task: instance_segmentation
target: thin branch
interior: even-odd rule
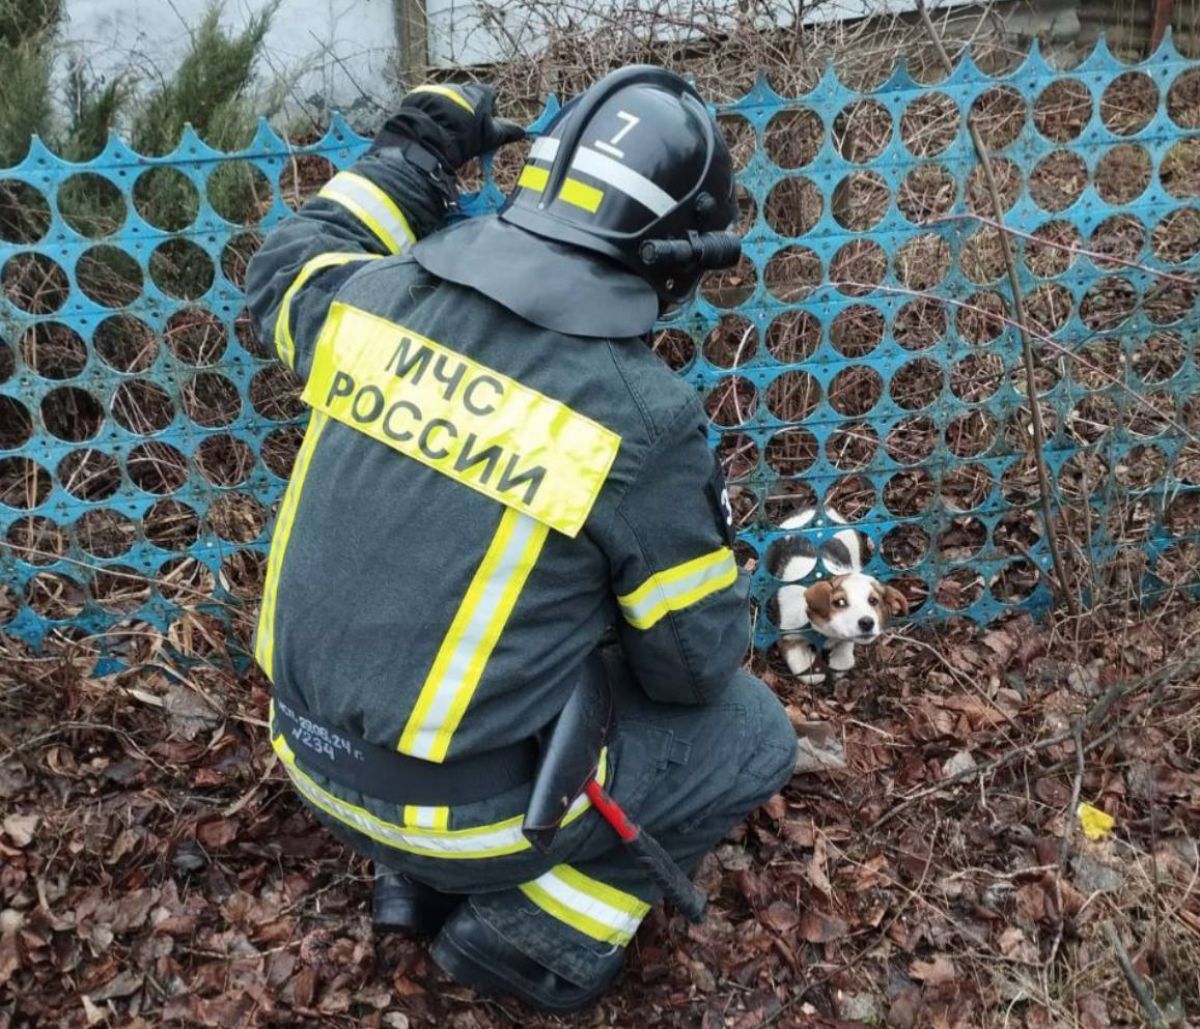
[[[1129,986],[1144,1014],[1151,1029],[1168,1029],[1168,1024],[1156,1004],[1145,981],[1134,967],[1131,959],[1117,931],[1111,922],[1107,921],[1103,925],[1104,932],[1115,953],[1118,964]]]

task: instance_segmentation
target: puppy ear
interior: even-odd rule
[[[833,585],[829,580],[823,580],[815,583],[805,590],[805,598],[810,618],[814,616],[823,619],[827,619],[831,616]]]
[[[909,603],[905,594],[893,586],[885,585],[883,589],[883,599],[892,617],[896,617],[908,614],[910,609]]]

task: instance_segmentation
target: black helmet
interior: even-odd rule
[[[704,269],[736,264],[740,252],[737,239],[727,231],[738,217],[731,157],[717,125],[694,88],[677,74],[650,66],[633,66],[611,73],[561,110],[542,137],[535,141],[516,187],[499,217],[543,237],[591,250],[614,259],[652,285],[666,306],[688,297]]]
[[[544,135],[535,141],[517,184],[499,215],[471,219],[430,236],[413,246],[413,259],[435,275],[476,289],[536,324],[559,331],[588,337],[644,335],[664,310],[688,298],[705,270],[737,263],[741,244],[729,230],[737,215],[732,162],[721,133],[696,91],[677,74],[649,66],[631,66],[606,76],[556,115]]]

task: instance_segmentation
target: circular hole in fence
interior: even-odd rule
[[[831,433],[826,442],[826,455],[830,463],[840,471],[857,471],[867,467],[874,460],[879,444],[878,434],[874,427],[865,422],[852,422],[841,425]]]
[[[121,314],[108,317],[97,326],[93,334],[93,345],[99,357],[108,365],[119,372],[128,373],[143,372],[153,364],[157,356],[158,346],[155,333],[148,325],[133,316]]]
[[[98,571],[94,574],[89,585],[91,594],[99,606],[114,613],[130,613],[136,610],[149,600],[151,587],[149,581],[133,568],[117,565]]]
[[[720,436],[717,452],[726,480],[737,480],[745,478],[757,469],[759,456],[757,444],[749,437],[740,433],[727,433]]]
[[[1200,196],[1200,138],[1188,138],[1180,141],[1171,146],[1162,159],[1159,168],[1160,180],[1165,191],[1173,197],[1182,199]]]
[[[935,586],[934,597],[937,604],[951,610],[964,610],[979,600],[983,593],[984,585],[982,575],[973,569],[965,567],[955,569],[940,579]]]
[[[995,443],[999,434],[999,429],[994,417],[985,411],[976,409],[953,418],[946,427],[945,436],[948,449],[958,457],[973,457],[986,453]]]
[[[1129,281],[1121,277],[1110,276],[1098,280],[1085,294],[1080,304],[1080,318],[1087,327],[1095,332],[1107,331],[1121,324],[1132,314],[1137,305],[1138,293]]]
[[[974,352],[955,363],[951,370],[950,381],[950,389],[959,400],[970,403],[978,403],[993,395],[1000,388],[1004,375],[1004,362],[997,354],[982,352]]]
[[[59,211],[67,225],[85,238],[99,238],[111,235],[124,225],[127,215],[126,203],[119,188],[110,180],[95,173],[85,172],[70,176],[58,187],[56,198]]]
[[[196,463],[203,476],[214,485],[221,487],[233,487],[245,482],[251,474],[254,464],[254,453],[248,444],[228,434],[222,434],[206,438],[197,449],[195,457]]]
[[[920,358],[908,362],[893,373],[889,387],[890,396],[898,406],[907,410],[917,410],[928,406],[935,401],[943,389],[944,381],[942,369],[938,363],[930,359]]]
[[[714,424],[722,426],[739,426],[752,417],[757,407],[758,397],[756,389],[750,381],[739,376],[722,377],[707,396],[705,402],[705,407],[710,419]]]
[[[656,332],[651,349],[674,371],[679,372],[691,365],[695,355],[695,344],[689,334],[681,329],[667,329]]]
[[[1092,258],[1097,268],[1108,269],[1120,267],[1122,262],[1135,262],[1145,244],[1146,234],[1142,223],[1134,216],[1127,214],[1117,214],[1106,219],[1093,231],[1088,248],[1099,255]]]
[[[153,227],[169,232],[177,232],[192,224],[195,220],[199,209],[199,193],[195,186],[181,170],[169,167],[154,167],[142,173],[134,184],[132,195],[134,206],[141,218]]]
[[[1055,388],[1060,380],[1059,373],[1051,366],[1043,364],[1034,368],[1033,381],[1034,388],[1038,396],[1046,394]],[[1029,384],[1025,367],[1021,365],[1013,369],[1010,375],[1010,380],[1013,390],[1022,397],[1027,397],[1029,393]]]
[[[50,207],[44,194],[30,184],[14,179],[5,179],[0,185],[0,242],[18,245],[28,245],[38,242],[48,232],[52,219]]]
[[[1200,129],[1200,68],[1193,67],[1179,74],[1174,80],[1167,93],[1167,110],[1170,117],[1181,129]]]
[[[860,475],[847,475],[839,478],[826,493],[823,502],[824,509],[838,512],[848,522],[857,522],[866,517],[875,505],[876,495],[874,487],[867,477]]]
[[[750,231],[756,221],[758,208],[756,199],[744,185],[735,184],[735,195],[738,211],[737,219],[734,231],[739,235],[744,236]]]
[[[752,490],[738,485],[732,485],[727,488],[733,517],[733,526],[735,531],[739,531],[745,527],[754,523],[758,509],[758,498]]]
[[[1200,576],[1200,544],[1193,541],[1182,541],[1167,548],[1160,557],[1155,567],[1156,574],[1165,584],[1179,586],[1194,584]]]
[[[766,266],[764,277],[767,289],[776,298],[785,302],[795,302],[806,297],[822,283],[823,269],[820,259],[814,251],[804,246],[789,246],[774,253]]]
[[[779,376],[768,385],[766,393],[766,403],[771,412],[782,421],[799,423],[812,414],[821,401],[821,387],[817,380],[805,371],[788,371]]]
[[[773,320],[768,329],[766,339],[767,349],[774,358],[783,363],[795,363],[808,359],[815,353],[821,338],[821,325],[817,318],[807,311],[795,310],[786,312]]]
[[[143,517],[144,532],[147,540],[161,549],[177,551],[185,550],[198,540],[200,528],[200,520],[196,512],[189,506],[173,498],[158,501],[149,508]]]
[[[174,313],[166,323],[164,338],[175,357],[187,364],[200,367],[215,364],[225,351],[228,339],[225,325],[213,313],[198,308],[185,308]]]
[[[900,569],[912,568],[921,563],[928,553],[931,541],[927,532],[919,526],[911,523],[895,526],[882,538],[880,546],[881,555],[890,567]]]
[[[960,120],[957,105],[949,96],[939,91],[924,94],[906,107],[900,119],[900,132],[903,143],[915,157],[930,157],[940,154],[947,149],[957,136]]]
[[[41,253],[19,253],[5,263],[0,279],[6,296],[13,305],[23,311],[37,315],[50,314],[62,307],[71,291],[66,273],[59,264]]]
[[[903,594],[908,602],[910,614],[914,614],[924,607],[929,598],[930,592],[927,582],[919,577],[912,575],[905,575],[891,578],[888,584]]]
[[[938,431],[933,419],[925,415],[904,417],[897,422],[888,433],[886,440],[886,448],[890,457],[898,463],[907,465],[916,464],[928,459],[933,453],[938,441]]]
[[[834,189],[831,202],[834,219],[844,228],[854,231],[866,231],[877,225],[886,216],[890,202],[890,192],[887,185],[879,175],[870,171],[855,171],[845,176]]]
[[[722,315],[706,338],[703,347],[704,356],[713,365],[723,368],[734,368],[739,367],[753,360],[757,352],[757,334],[753,323],[743,317],[736,315]]]
[[[241,600],[256,599],[261,596],[265,575],[266,558],[262,553],[250,550],[238,550],[221,560],[219,575],[222,587],[233,596]]]
[[[1196,301],[1196,288],[1187,281],[1161,279],[1152,283],[1145,292],[1142,308],[1147,318],[1155,324],[1164,325],[1176,323],[1190,313]]]
[[[765,451],[765,459],[768,465],[782,475],[789,476],[799,475],[812,466],[819,452],[819,446],[815,436],[805,428],[790,428],[775,434],[768,442]]]
[[[160,441],[151,441],[137,445],[129,454],[126,465],[129,476],[135,486],[148,493],[161,495],[171,493],[182,487],[187,478],[187,463],[183,454],[175,447]]]
[[[947,471],[942,477],[940,492],[943,505],[948,511],[963,512],[974,510],[982,505],[995,486],[994,479],[986,466],[976,463],[966,463]]]
[[[1092,394],[1082,398],[1071,410],[1067,418],[1067,431],[1072,438],[1084,444],[1095,443],[1119,423],[1119,412],[1113,400],[1103,395]]]
[[[1141,195],[1149,185],[1152,175],[1152,162],[1145,148],[1136,144],[1121,144],[1108,149],[1098,162],[1093,177],[1098,195],[1107,203],[1115,205],[1129,203]]]
[[[899,517],[915,516],[923,513],[929,508],[936,494],[935,484],[931,473],[923,468],[912,468],[897,472],[890,477],[883,490],[883,502],[890,513]]]
[[[31,565],[48,565],[58,560],[66,554],[67,545],[66,534],[58,524],[48,518],[40,516],[24,516],[16,520],[8,527],[6,538],[12,554],[19,559]]]
[[[112,308],[127,306],[137,299],[142,289],[142,272],[136,260],[128,253],[112,245],[99,245],[90,248],[80,257],[75,270],[76,280],[81,290],[93,301],[103,306]]]
[[[287,479],[290,475],[295,458],[303,438],[303,430],[296,426],[286,426],[270,431],[263,440],[261,447],[261,453],[264,465],[275,475],[282,479]]]
[[[932,233],[927,233],[915,237],[903,245],[895,254],[894,271],[897,278],[907,289],[919,292],[930,290],[946,277],[951,268],[951,252],[949,242],[942,237]]]
[[[743,254],[736,266],[708,273],[701,279],[700,292],[703,297],[715,306],[723,308],[737,307],[748,300],[754,293],[757,281],[757,274],[755,268],[748,255]]]
[[[241,399],[236,387],[226,376],[214,371],[203,371],[196,374],[185,383],[182,392],[182,405],[187,415],[193,422],[208,428],[228,426],[236,419],[241,409]]]
[[[1200,492],[1195,491],[1178,495],[1168,504],[1164,520],[1168,532],[1176,536],[1191,536],[1200,535]]]
[[[939,533],[937,541],[937,552],[940,559],[957,562],[967,560],[979,553],[987,543],[988,531],[983,522],[973,517],[956,517],[951,519],[950,524]]]
[[[1144,73],[1131,71],[1122,74],[1115,78],[1103,92],[1100,102],[1100,116],[1105,126],[1116,135],[1125,136],[1131,135],[1146,127],[1153,118],[1158,108],[1159,98],[1158,90],[1150,76]]]
[[[1001,236],[999,230],[991,227],[985,227],[973,233],[963,245],[960,256],[960,269],[969,281],[981,285],[985,285],[995,281],[1005,272],[1006,266]]]
[[[856,304],[842,310],[833,320],[830,327],[830,341],[838,352],[847,358],[860,358],[870,353],[882,342],[885,329],[885,318],[883,312],[874,306],[866,304]]]
[[[893,324],[893,335],[898,343],[907,350],[916,351],[930,348],[945,336],[948,326],[946,308],[942,302],[931,297],[920,297],[905,303],[898,312]]]
[[[1006,85],[990,89],[975,99],[969,115],[969,123],[976,128],[983,143],[990,150],[1001,150],[1018,138],[1024,126],[1026,115],[1025,101],[1015,89]]]
[[[258,232],[245,232],[236,236],[224,246],[221,256],[221,270],[225,278],[238,290],[244,290],[246,269],[250,260],[262,245],[263,237]]]
[[[93,438],[100,432],[104,421],[104,411],[98,400],[85,390],[76,387],[65,386],[49,391],[41,402],[41,414],[46,430],[55,437],[70,442],[82,442]]]
[[[15,398],[5,395],[0,395],[0,450],[13,450],[23,445],[33,436],[33,418],[27,407]]]
[[[1141,444],[1134,447],[1122,458],[1118,459],[1113,469],[1113,475],[1118,484],[1128,489],[1146,489],[1161,481],[1166,473],[1168,464],[1166,456],[1160,448],[1151,444]]]
[[[802,580],[816,567],[817,559],[816,547],[813,542],[798,534],[790,534],[772,541],[767,549],[766,566],[773,578],[783,582],[796,582]]]
[[[137,538],[137,525],[133,520],[118,512],[110,509],[88,510],[75,521],[74,529],[76,538],[81,549],[93,556],[106,559],[115,557],[131,549]]]
[[[219,216],[229,222],[244,225],[259,221],[272,205],[273,199],[270,183],[266,176],[249,161],[222,161],[209,175],[206,184],[206,191],[209,203]]]
[[[933,164],[923,164],[914,169],[907,175],[898,192],[897,205],[906,219],[917,224],[924,224],[938,219],[949,213],[953,206],[957,195],[957,184],[950,172],[941,165]]]
[[[1186,346],[1181,336],[1174,332],[1155,332],[1139,343],[1135,347],[1132,359],[1132,366],[1136,374],[1147,384],[1156,384],[1165,382],[1177,374],[1182,367],[1187,355]]]
[[[1076,453],[1065,462],[1060,470],[1058,486],[1064,497],[1073,502],[1089,500],[1093,498],[1098,488],[1102,486],[1108,476],[1108,467],[1102,458],[1094,453]],[[1033,488],[1036,497],[1036,473]]]
[[[215,589],[215,579],[210,569],[201,560],[189,555],[169,559],[161,565],[155,578],[155,584],[160,594],[167,602],[183,607],[194,606],[210,599]]]
[[[249,392],[252,407],[259,414],[271,420],[284,420],[298,417],[305,411],[299,399],[302,386],[298,378],[288,369],[280,365],[273,365],[257,373],[251,381]]]
[[[1079,200],[1088,184],[1087,167],[1081,156],[1068,151],[1058,150],[1041,159],[1030,174],[1029,181],[1030,196],[1039,207],[1048,212],[1058,212],[1066,209]]]
[[[336,169],[328,159],[315,154],[299,154],[291,157],[285,166],[279,180],[280,197],[287,206],[294,210],[299,208],[336,174]]]
[[[877,101],[864,99],[852,102],[842,109],[833,122],[833,142],[836,149],[845,159],[855,163],[862,163],[878,157],[886,147],[891,137],[892,127],[892,117],[887,108]]]
[[[824,125],[816,112],[806,107],[780,111],[767,124],[764,134],[764,145],[768,156],[779,168],[788,169],[801,167],[810,163],[820,150],[824,140]]]
[[[234,332],[239,344],[245,351],[253,356],[264,359],[275,357],[274,350],[266,345],[259,334],[253,316],[244,308],[236,317],[234,323]]]
[[[74,617],[81,613],[85,605],[85,595],[83,589],[71,578],[60,573],[42,572],[33,577],[25,587],[25,600],[28,606],[38,614],[49,620],[63,620]]]
[[[157,246],[150,256],[149,265],[150,276],[157,287],[169,296],[187,300],[195,300],[207,293],[213,284],[215,274],[212,259],[198,244],[186,239],[170,239]]]
[[[989,290],[974,294],[958,309],[957,320],[958,332],[964,341],[974,345],[980,345],[993,341],[999,337],[1007,325],[1008,313],[1007,303],[999,293]]]
[[[0,504],[19,509],[30,509],[41,505],[49,497],[52,487],[52,481],[50,475],[41,465],[29,458],[23,457],[0,458]]]
[[[1000,198],[1002,210],[1006,212],[1015,204],[1021,193],[1023,180],[1022,173],[1015,163],[1005,158],[994,158],[992,162],[997,194]],[[995,218],[995,207],[987,181],[980,167],[976,166],[967,174],[965,194],[967,206],[971,213],[988,218]]]
[[[1033,119],[1036,129],[1051,142],[1063,143],[1076,139],[1082,132],[1091,116],[1092,100],[1090,92],[1083,83],[1075,79],[1058,79],[1042,91],[1034,104]]]
[[[991,582],[990,589],[993,597],[1000,602],[1012,604],[1027,599],[1036,590],[1040,577],[1038,569],[1033,563],[1026,559],[1019,559],[1007,563],[996,573]]]
[[[729,149],[735,170],[743,170],[754,155],[757,145],[754,129],[750,122],[744,118],[734,114],[718,114],[717,123]]]
[[[1032,509],[1005,512],[999,519],[993,533],[993,541],[997,549],[1006,554],[1017,554],[1030,550],[1040,541],[1042,534],[1037,515]]]
[[[817,503],[817,494],[810,484],[798,479],[791,478],[777,480],[770,485],[764,504],[763,516],[767,525],[777,526],[796,513],[804,509],[815,507]]]
[[[882,246],[870,239],[857,239],[844,244],[835,254],[830,266],[830,279],[841,293],[850,296],[865,296],[881,283],[887,268],[887,256]]]
[[[830,383],[828,399],[831,407],[840,414],[848,416],[857,416],[865,414],[877,404],[883,395],[884,385],[882,376],[873,368],[863,365],[853,365],[838,372]]]
[[[1024,244],[1024,257],[1026,265],[1032,274],[1044,278],[1060,275],[1069,269],[1075,259],[1074,251],[1082,246],[1082,238],[1079,232],[1070,222],[1055,219],[1039,226]]]
[[[766,199],[764,213],[768,225],[782,236],[793,237],[803,235],[816,225],[822,214],[824,201],[819,188],[809,179],[798,175],[780,180],[771,190]]]
[[[1184,208],[1169,213],[1155,228],[1151,237],[1153,252],[1157,259],[1171,263],[1181,263],[1190,259],[1200,252],[1200,210],[1193,208]]]
[[[83,371],[87,362],[87,347],[77,332],[66,325],[56,322],[39,322],[26,329],[19,340],[19,346],[24,363],[41,377],[58,380],[73,378]]]
[[[15,371],[16,364],[13,350],[4,339],[0,336],[0,383],[4,382],[11,378]]]
[[[1034,288],[1026,297],[1024,302],[1027,321],[1030,329],[1035,335],[1048,336],[1062,328],[1070,318],[1073,308],[1072,296],[1066,288],[1056,283],[1045,283]]]
[[[112,413],[115,420],[128,431],[140,435],[147,435],[162,431],[169,426],[174,417],[174,406],[169,395],[161,386],[147,379],[135,379],[121,383],[117,388],[112,401]]]
[[[527,137],[511,145],[506,145],[495,152],[492,161],[492,177],[498,189],[506,195],[515,189],[521,172],[529,157],[533,142],[531,138]],[[464,166],[463,171],[479,166],[478,186],[473,177],[471,190],[483,187],[482,168],[478,160],[474,159]],[[466,175],[460,176],[460,183],[465,182]]]
[[[1171,392],[1161,391],[1149,393],[1138,393],[1131,401],[1128,412],[1128,427],[1131,434],[1142,437],[1158,436],[1167,431],[1175,420],[1175,403]]]
[[[62,459],[56,469],[57,476],[64,489],[72,496],[78,499],[91,502],[103,501],[115,495],[121,486],[120,468],[114,456],[95,449],[80,449],[72,452]]]

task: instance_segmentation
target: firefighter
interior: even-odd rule
[[[467,160],[521,137],[521,129],[496,117],[493,89],[482,85],[425,85],[409,93],[363,157],[269,234],[247,273],[248,302],[264,337],[300,379],[311,416],[277,515],[255,644],[256,659],[273,684],[272,745],[315,819],[376,864],[375,924],[434,935],[433,958],[455,979],[482,992],[507,992],[544,1011],[571,1011],[595,1002],[616,973],[638,925],[661,895],[582,795],[571,804],[549,855],[532,847],[520,830],[543,735],[599,647],[617,701],[617,729],[597,774],[615,798],[688,872],[741,819],[780,789],[792,772],[797,740],[783,708],[768,688],[741,668],[750,637],[745,575],[735,565],[730,505],[695,391],[660,362],[647,343],[655,320],[690,297],[704,269],[737,260],[732,159],[713,119],[692,87],[670,72],[640,65],[610,74],[561,110],[533,148],[500,214],[456,220],[455,171]]]

